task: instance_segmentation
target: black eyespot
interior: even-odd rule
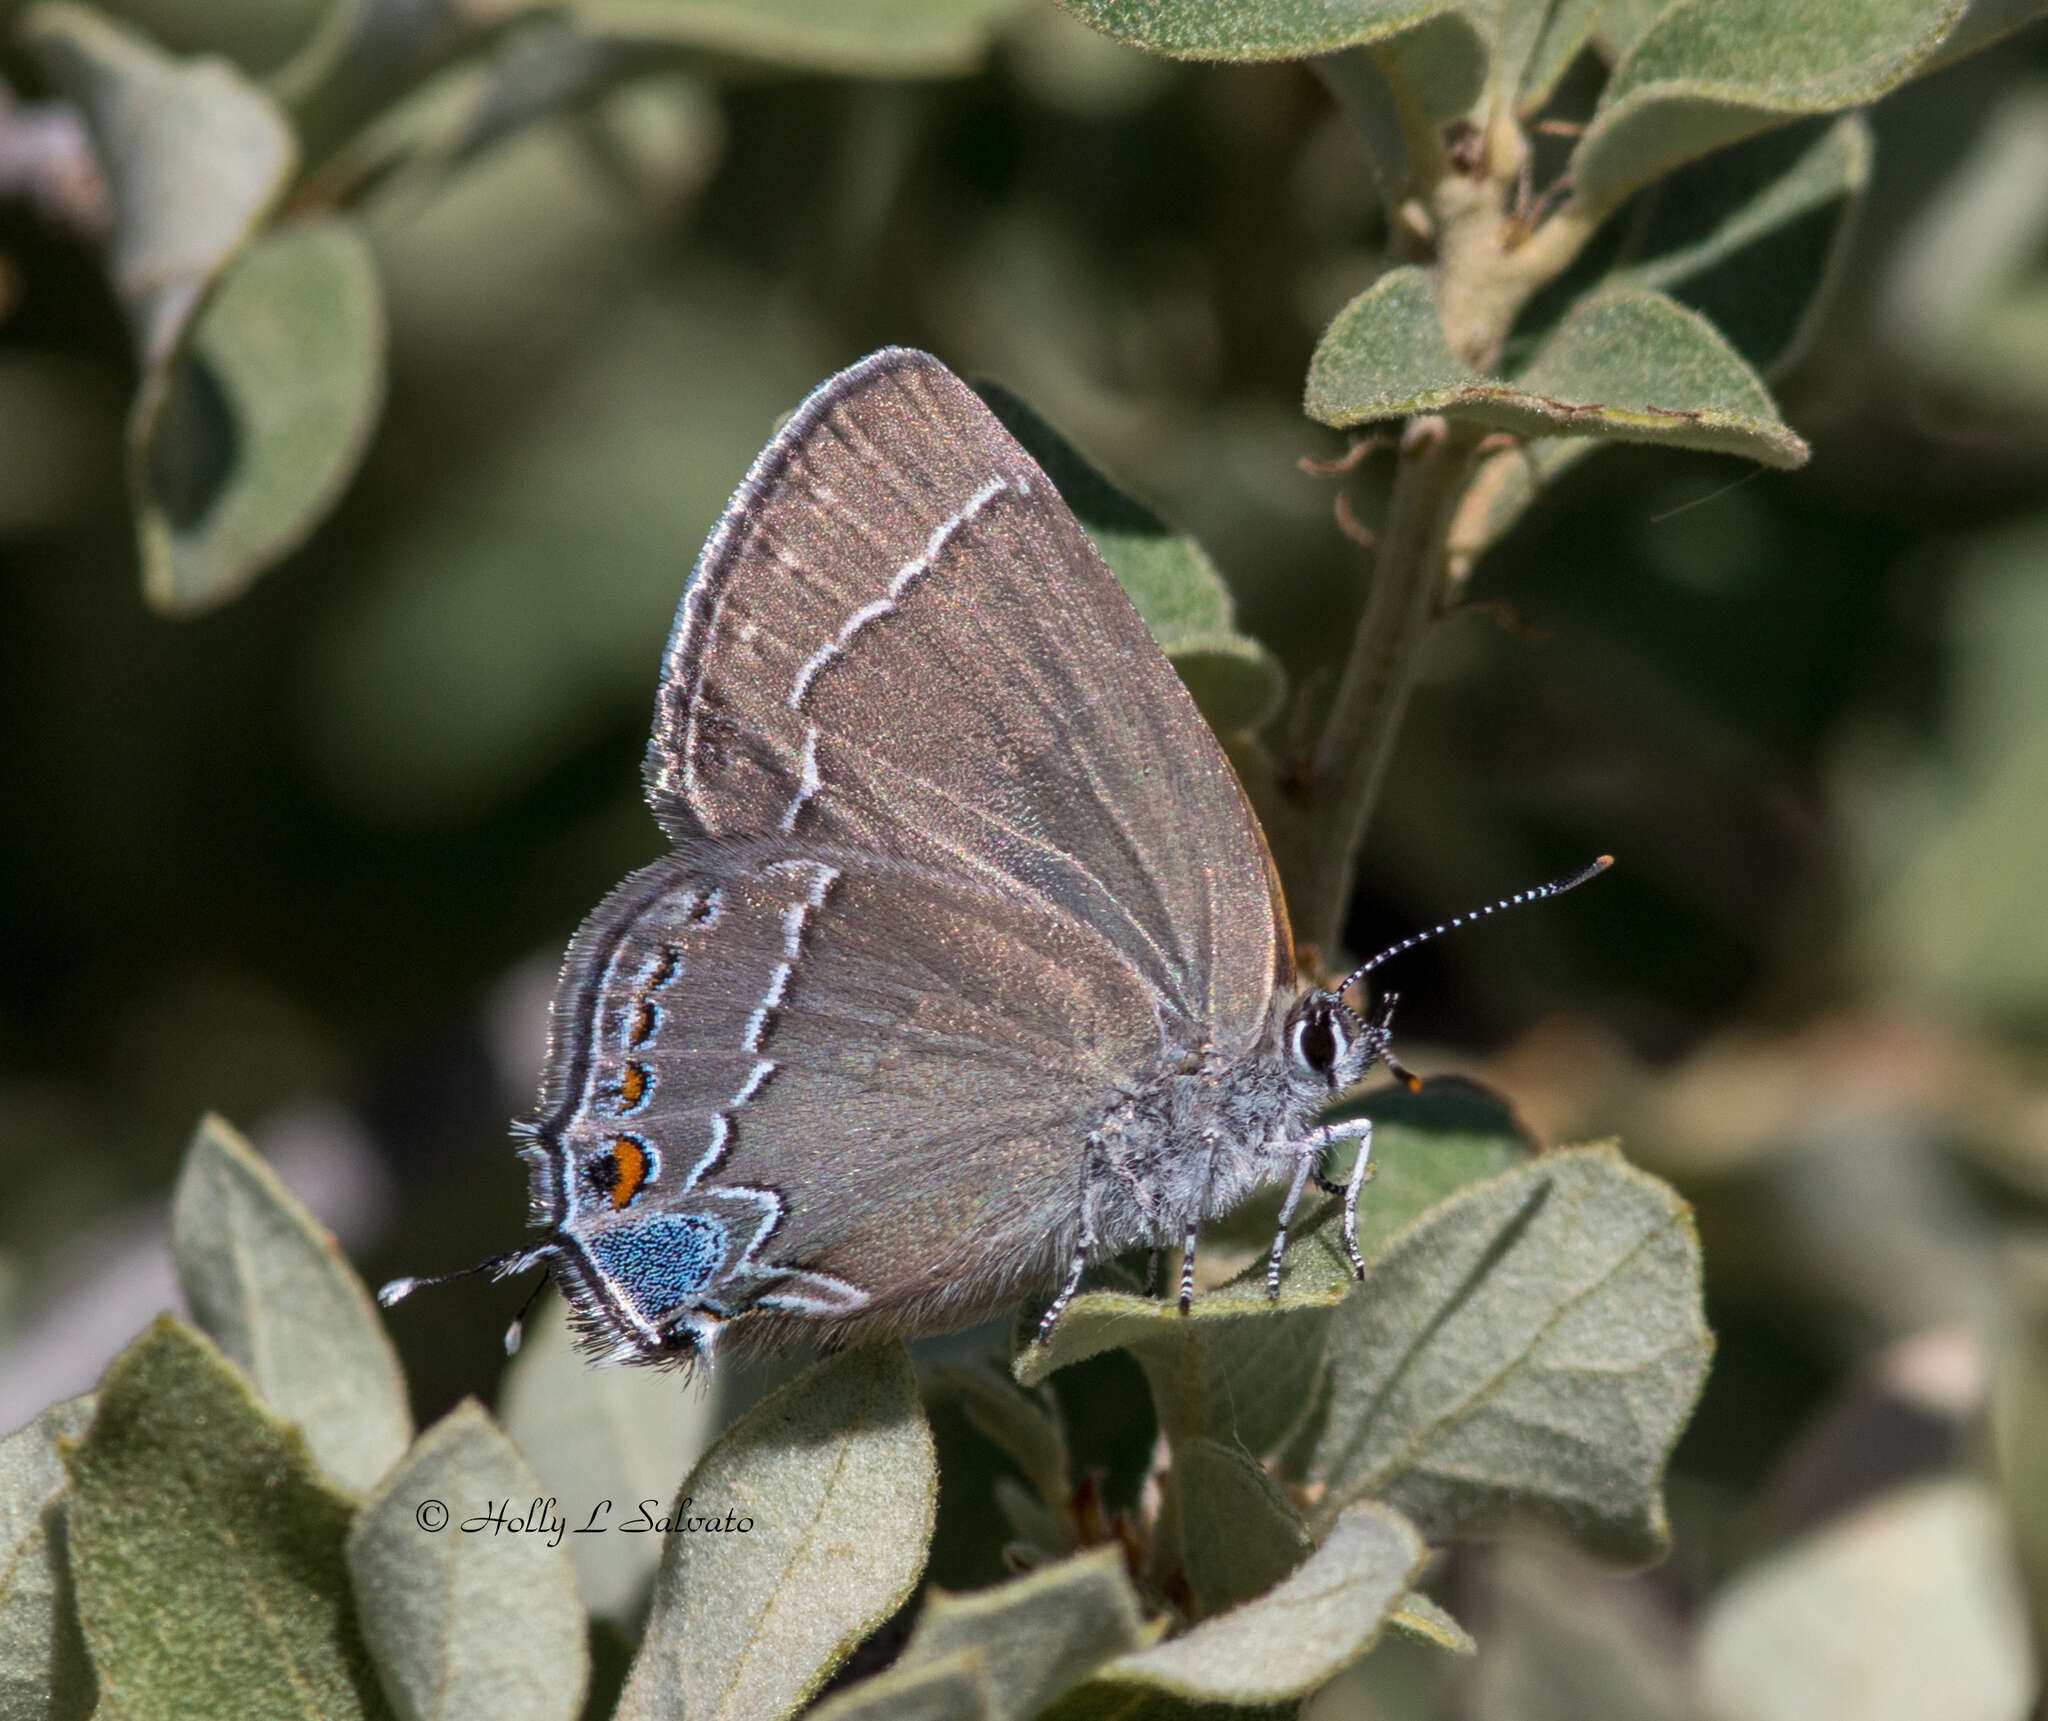
[[[606,1198],[610,1197],[619,1180],[620,1166],[616,1155],[608,1151],[591,1160],[583,1169],[583,1178],[594,1193]]]

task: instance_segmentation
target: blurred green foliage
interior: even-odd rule
[[[2047,41],[2017,1],[1151,4],[953,0],[467,0],[265,4],[0,5],[0,790],[0,1431],[83,1389],[172,1290],[161,1242],[175,1224],[190,1328],[153,1327],[106,1377],[98,1416],[67,1402],[0,1448],[0,1639],[44,1631],[45,1686],[0,1685],[0,1714],[161,1712],[156,1651],[125,1626],[165,1601],[126,1562],[132,1546],[207,1587],[225,1656],[274,1626],[231,1622],[256,1569],[342,1709],[439,1689],[511,1714],[503,1671],[461,1661],[478,1621],[534,1599],[532,1713],[610,1712],[644,1608],[682,1621],[691,1592],[649,1538],[439,1573],[445,1615],[336,1605],[407,1570],[410,1500],[444,1472],[561,1494],[592,1470],[663,1500],[728,1420],[707,1473],[742,1475],[790,1370],[738,1371],[713,1399],[583,1378],[552,1310],[498,1393],[503,1298],[478,1287],[411,1304],[397,1324],[417,1443],[393,1361],[350,1273],[246,1150],[203,1135],[169,1208],[193,1118],[213,1107],[247,1122],[374,1275],[469,1260],[518,1234],[522,1191],[502,1123],[531,1099],[539,1002],[568,930],[655,843],[636,772],[660,645],[695,548],[775,419],[839,363],[899,341],[1006,387],[1048,465],[1067,441],[1151,506],[1060,476],[1204,701],[1266,810],[1308,785],[1372,565],[1343,527],[1384,529],[1397,476],[1318,425],[1439,414],[1481,442],[1448,547],[1459,600],[1434,626],[1379,795],[1343,942],[1364,950],[1610,848],[1624,863],[1596,892],[1416,953],[1399,972],[1407,1062],[1486,1075],[1520,1110],[1456,1127],[1379,1098],[1387,1158],[1368,1253],[1443,1200],[1498,1198],[1528,1150],[1610,1134],[1697,1206],[1716,1361],[1661,1500],[1657,1472],[1691,1392],[1636,1358],[1641,1459],[1601,1525],[1515,1497],[1613,1554],[1673,1556],[1625,1581],[1556,1546],[1458,1547],[1420,1568],[1384,1492],[1445,1532],[1440,1477],[1352,1476],[1328,1417],[1381,1401],[1370,1309],[1299,1307],[1103,1347],[1028,1392],[986,1372],[1001,1333],[921,1346],[922,1406],[893,1361],[834,1381],[820,1413],[872,1469],[859,1497],[815,1490],[819,1533],[885,1497],[894,1521],[937,1508],[929,1579],[954,1590],[1034,1574],[974,1604],[914,1596],[893,1542],[818,1585],[844,1601],[771,1713],[852,1657],[834,1713],[961,1713],[1186,1714],[1194,1698],[1293,1704],[1284,1669],[1199,1631],[1150,1647],[1142,1602],[1220,1605],[1237,1555],[1289,1583],[1349,1598],[1313,1717],[2026,1715],[2048,1631],[2043,1275],[2048,1196],[2048,538]],[[1489,89],[1527,126],[1526,255],[1572,236],[1488,343],[1417,246],[1410,209]],[[114,1413],[139,1400],[204,1407],[241,1457],[209,1472]],[[1514,1352],[1530,1421],[1619,1423],[1541,1346]],[[1107,1554],[1121,1513],[1156,1530],[1142,1598]],[[122,1514],[176,1473],[196,1490],[158,1523]],[[1112,1286],[1090,1295],[1105,1332],[1149,1322]],[[1398,1319],[1429,1324],[1433,1247]],[[989,1645],[1008,1643],[1040,1681],[990,1676]],[[232,1521],[244,1568],[199,1532]]]

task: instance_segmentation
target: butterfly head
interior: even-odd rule
[[[1385,1060],[1390,1039],[1390,1023],[1394,994],[1383,999],[1378,1015],[1368,1020],[1348,1006],[1339,992],[1311,989],[1303,994],[1287,1016],[1283,1034],[1284,1049],[1293,1072],[1305,1082],[1322,1084],[1334,1094],[1358,1084],[1376,1061]]]

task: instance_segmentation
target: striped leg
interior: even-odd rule
[[[1275,1237],[1268,1258],[1267,1285],[1269,1300],[1279,1297],[1281,1262],[1288,1238],[1288,1227],[1310,1177],[1326,1192],[1343,1195],[1342,1236],[1355,1277],[1363,1278],[1364,1265],[1356,1243],[1356,1207],[1370,1156],[1372,1127],[1369,1119],[1359,1118],[1319,1127],[1296,1148],[1296,1169],[1278,1218]],[[1346,1139],[1357,1139],[1361,1144],[1348,1185],[1340,1187],[1329,1183],[1314,1171],[1328,1149]]]
[[[1096,1244],[1094,1222],[1097,1144],[1091,1139],[1083,1154],[1080,1205],[1080,1226],[1066,1281],[1044,1314],[1037,1330],[1035,1342],[1044,1345],[1058,1319],[1076,1292]]]
[[[1280,1293],[1281,1262],[1287,1240],[1288,1228],[1311,1172],[1321,1155],[1321,1143],[1306,1144],[1298,1151],[1295,1171],[1278,1217],[1275,1237],[1269,1253],[1266,1281],[1269,1300],[1277,1300]]]
[[[1357,1244],[1357,1208],[1362,1185],[1368,1175],[1372,1143],[1372,1127],[1369,1119],[1349,1120],[1358,1127],[1354,1133],[1359,1144],[1351,1174],[1344,1192],[1341,1223],[1343,1243],[1352,1268],[1354,1279],[1361,1280],[1365,1277],[1366,1268]]]

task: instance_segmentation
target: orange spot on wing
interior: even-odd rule
[[[610,1200],[614,1210],[624,1209],[645,1184],[649,1166],[648,1155],[641,1143],[632,1137],[622,1135],[613,1140],[610,1147],[618,1170],[610,1192]]]
[[[622,1100],[629,1106],[638,1106],[647,1095],[649,1084],[649,1074],[644,1065],[629,1062],[625,1065],[620,1081],[620,1092]]]

